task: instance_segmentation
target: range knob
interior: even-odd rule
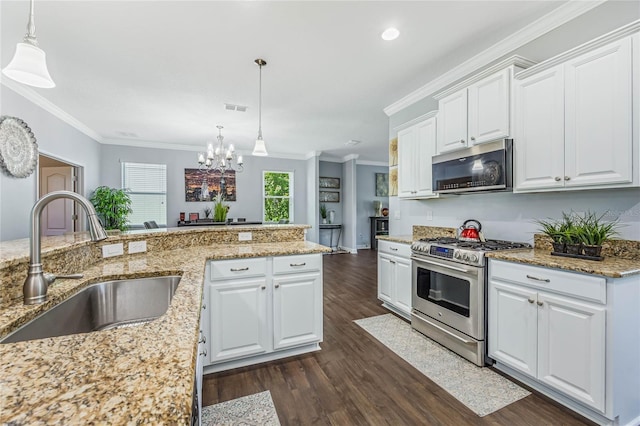
[[[463,258],[465,261],[469,261],[469,255],[465,253],[463,257]]]
[[[472,254],[470,257],[471,261],[475,263],[478,262],[478,256],[476,254]]]
[[[459,252],[457,250],[454,254],[454,257],[457,259],[462,259],[462,254]]]

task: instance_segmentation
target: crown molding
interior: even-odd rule
[[[569,1],[504,39],[459,65],[448,72],[442,75],[390,105],[384,108],[385,115],[390,116],[448,86],[494,61],[550,31],[604,3],[607,0],[597,0],[592,2],[584,1]]]
[[[352,160],[356,160],[359,158],[359,154],[350,154],[348,155],[347,155],[342,158],[342,162],[344,162]]]
[[[516,55],[514,55],[486,68],[480,72],[474,74],[468,78],[459,82],[443,91],[433,95],[434,99],[439,100],[463,89],[483,79],[512,66],[525,69],[537,64],[535,62],[523,57]]]
[[[377,166],[385,167],[389,167],[388,162],[373,161],[365,160],[357,160],[356,163],[358,165]]]
[[[0,84],[22,96],[67,124],[94,140],[101,143],[103,140],[102,136],[89,127],[72,116],[33,90],[24,85],[23,85],[3,76],[0,79]]]
[[[401,124],[400,124],[392,129],[395,132],[397,132],[426,120],[434,117],[438,115],[439,110],[433,110]]]
[[[305,161],[315,157],[319,157],[322,155],[322,151],[312,151],[308,153],[304,156]]]
[[[518,72],[514,78],[519,80],[536,74],[542,71],[549,69],[569,60],[608,44],[634,34],[640,32],[640,20],[637,20],[601,36],[542,62],[528,69]]]

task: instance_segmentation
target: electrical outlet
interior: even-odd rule
[[[102,246],[102,250],[103,258],[105,258],[122,255],[124,254],[124,247],[123,243],[118,243],[114,244],[106,245]]]
[[[147,250],[147,245],[146,240],[142,240],[144,241],[138,241],[130,242],[128,245],[128,253],[130,254],[146,252]]]
[[[429,209],[426,213],[426,220],[428,221],[432,221],[433,219],[433,212],[430,210]]]
[[[239,232],[238,235],[238,240],[241,241],[251,241],[252,239],[252,233],[250,232]]]

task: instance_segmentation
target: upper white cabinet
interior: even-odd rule
[[[634,99],[633,85],[634,67],[632,60],[634,45],[638,40],[637,36],[624,38],[578,55],[567,52],[567,59],[552,58],[554,64],[551,68],[544,63],[540,64],[541,72],[534,67],[518,76],[515,85],[515,130],[514,135],[515,169],[515,190],[521,192],[537,190],[580,189],[604,187],[624,187],[638,184],[638,172],[633,169],[638,167],[638,139],[634,134],[633,110],[638,101]]]
[[[437,154],[464,148],[502,138],[511,136],[512,96],[511,86],[514,73],[523,69],[534,63],[518,56],[514,56],[479,73],[433,97],[439,101],[439,110],[437,140]]]
[[[404,129],[398,131],[398,197],[403,198],[425,198],[438,197],[432,190],[432,172],[431,168],[432,158],[436,151],[436,132],[437,126],[435,112],[423,116],[423,120]]]

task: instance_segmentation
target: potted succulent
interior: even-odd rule
[[[322,223],[325,224],[327,223],[327,218],[328,212],[325,204],[321,204],[320,207],[320,214],[322,219]]]
[[[616,228],[618,224],[618,220],[611,222],[603,222],[602,220],[606,213],[598,217],[595,213],[587,212],[582,219],[577,233],[577,237],[583,245],[584,255],[596,257],[600,256],[602,248],[602,244],[613,236],[617,235]]]
[[[562,223],[558,221],[549,219],[547,220],[537,220],[536,222],[540,227],[539,231],[551,238],[554,252],[562,253],[566,251],[566,245],[564,237],[562,233]]]
[[[103,225],[106,230],[118,230],[123,231],[127,230],[128,216],[132,212],[131,205],[131,199],[126,189],[111,188],[106,186],[101,186],[96,188],[90,199],[95,208],[96,212],[101,220]]]
[[[214,198],[213,217],[213,221],[216,222],[226,223],[226,219],[228,211],[228,206],[223,203],[223,198],[221,194],[219,194]]]

